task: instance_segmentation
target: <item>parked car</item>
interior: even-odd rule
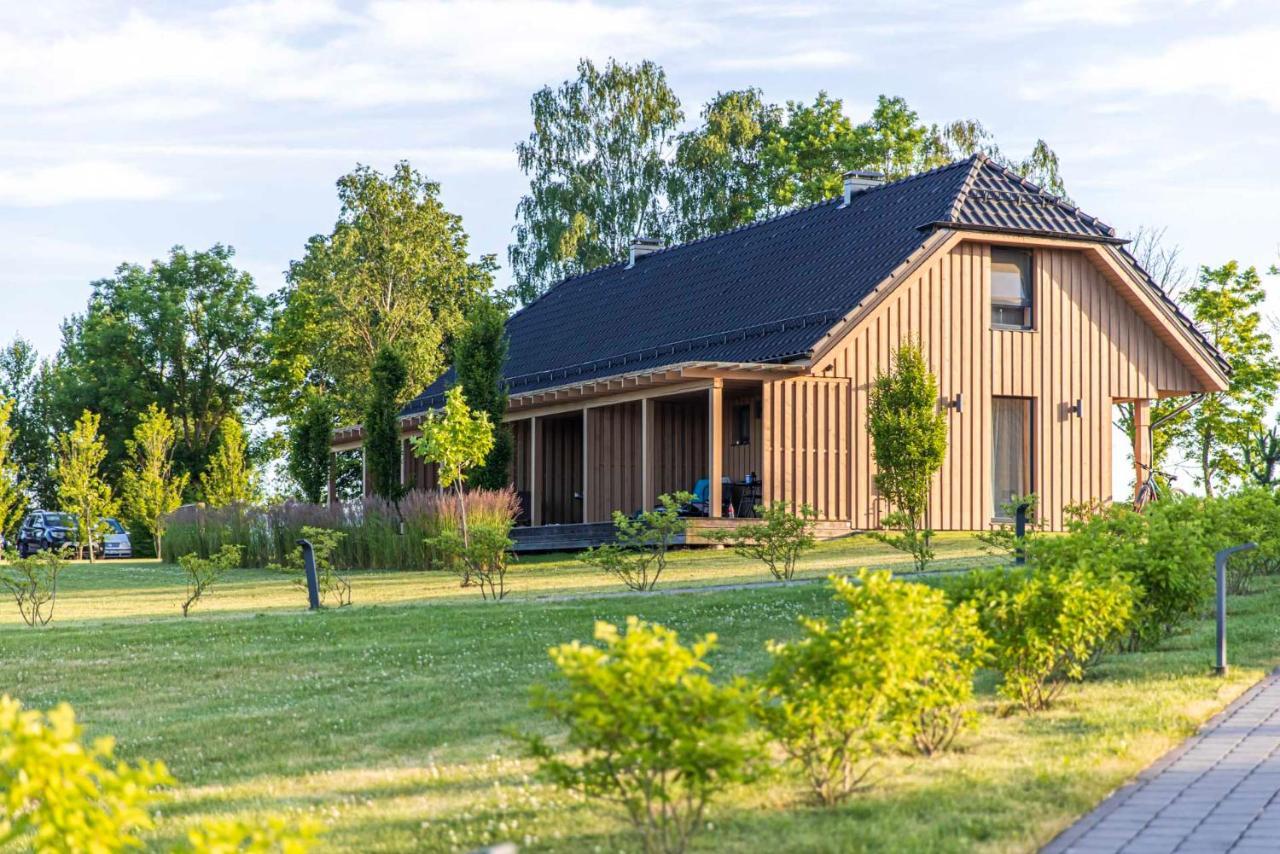
[[[114,518],[108,518],[104,520],[106,531],[102,538],[101,554],[106,558],[128,558],[132,557],[131,541],[128,533],[120,521]]]
[[[76,545],[77,520],[73,514],[36,510],[25,517],[17,535],[16,548],[20,556],[26,557],[39,551]]]

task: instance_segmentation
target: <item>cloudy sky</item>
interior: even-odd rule
[[[59,320],[83,307],[92,279],[108,275],[120,261],[148,261],[175,245],[231,244],[264,291],[274,290],[309,235],[329,229],[336,213],[333,181],[359,162],[385,169],[403,157],[442,183],[445,202],[464,217],[475,252],[506,254],[515,203],[525,186],[512,146],[529,131],[528,99],[533,88],[569,77],[579,56],[660,61],[691,117],[716,90],[756,85],[772,100],[809,99],[821,88],[844,99],[849,115],[861,120],[879,93],[902,95],[930,122],[970,116],[985,122],[1008,153],[1021,155],[1041,136],[1059,152],[1069,190],[1083,208],[1127,233],[1140,226],[1164,227],[1190,263],[1274,263],[1280,239],[1280,13],[1273,2],[1195,2],[1191,0],[937,0],[896,0],[855,4],[567,0],[436,2],[429,0],[284,0],[234,3],[45,0],[0,3],[0,342],[20,332],[50,356],[57,347]]]

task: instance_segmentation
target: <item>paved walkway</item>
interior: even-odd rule
[[[1280,852],[1280,671],[1275,672],[1239,698],[1196,734],[1141,774],[1136,782],[1118,791],[1045,847],[1044,854],[1123,852],[1127,854],[1199,854],[1203,852]]]

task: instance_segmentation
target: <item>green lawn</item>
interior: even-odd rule
[[[719,674],[757,672],[766,665],[765,640],[794,635],[797,615],[833,612],[823,585],[767,586],[666,595],[565,598],[576,593],[614,590],[618,585],[562,559],[524,560],[512,577],[515,601],[486,605],[445,575],[373,573],[354,576],[355,606],[313,615],[301,611],[305,596],[277,574],[236,572],[185,620],[177,616],[183,581],[172,567],[147,562],[73,567],[66,572],[55,622],[41,631],[18,625],[15,607],[0,609],[0,678],[9,691],[33,707],[70,701],[93,734],[115,734],[125,757],[163,758],[185,786],[162,806],[157,848],[180,834],[185,824],[212,814],[291,812],[314,814],[329,826],[325,844],[338,849],[452,851],[509,839],[530,850],[617,850],[631,845],[618,814],[605,805],[575,801],[537,782],[505,731],[545,727],[527,708],[528,686],[549,673],[547,646],[590,635],[594,620],[622,621],[629,613],[670,625],[687,637],[714,630],[722,641],[713,661]],[[737,792],[715,808],[698,850],[927,851],[1032,850],[1177,741],[1280,660],[1280,583],[1269,578],[1262,593],[1231,602],[1231,677],[1207,676],[1213,648],[1213,623],[1204,621],[1151,654],[1108,656],[1087,682],[1069,689],[1059,706],[1045,715],[1002,715],[984,674],[981,724],[950,756],[885,760],[877,787],[840,810],[811,808],[796,780],[787,776]],[[764,572],[723,552],[701,551],[678,555],[668,585],[691,586],[760,581]],[[891,561],[877,546],[852,540],[823,545],[802,570],[807,576]],[[940,546],[951,569],[985,560],[969,538],[947,537]]]

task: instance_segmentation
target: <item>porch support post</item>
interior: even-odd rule
[[[362,493],[366,498],[371,494],[369,478],[367,467],[367,448],[363,440],[360,449],[361,456],[362,476]]]
[[[723,380],[715,377],[708,392],[708,458],[709,480],[709,499],[708,516],[720,518],[722,511],[723,428],[722,422],[723,408]]]
[[[529,474],[529,499],[530,503],[529,514],[531,526],[538,526],[542,524],[542,489],[539,454],[539,419],[536,415],[529,418],[529,451],[528,456],[530,469]]]
[[[330,451],[328,459],[329,463],[328,470],[328,488],[327,493],[329,506],[335,506],[337,502],[336,477],[336,452]]]
[[[1147,473],[1141,466],[1151,464],[1150,429],[1151,424],[1150,413],[1150,400],[1133,400],[1133,455],[1135,467],[1135,475],[1134,494],[1136,499],[1137,494],[1146,478]]]
[[[654,461],[653,457],[654,431],[654,418],[655,402],[651,397],[641,400],[641,505],[640,510],[645,511],[652,507],[656,500],[654,478]]]
[[[589,408],[584,407],[582,411],[582,482],[581,489],[582,519],[583,523],[594,521],[589,506],[590,497],[589,493],[590,485],[590,464],[591,460],[589,434]]]

